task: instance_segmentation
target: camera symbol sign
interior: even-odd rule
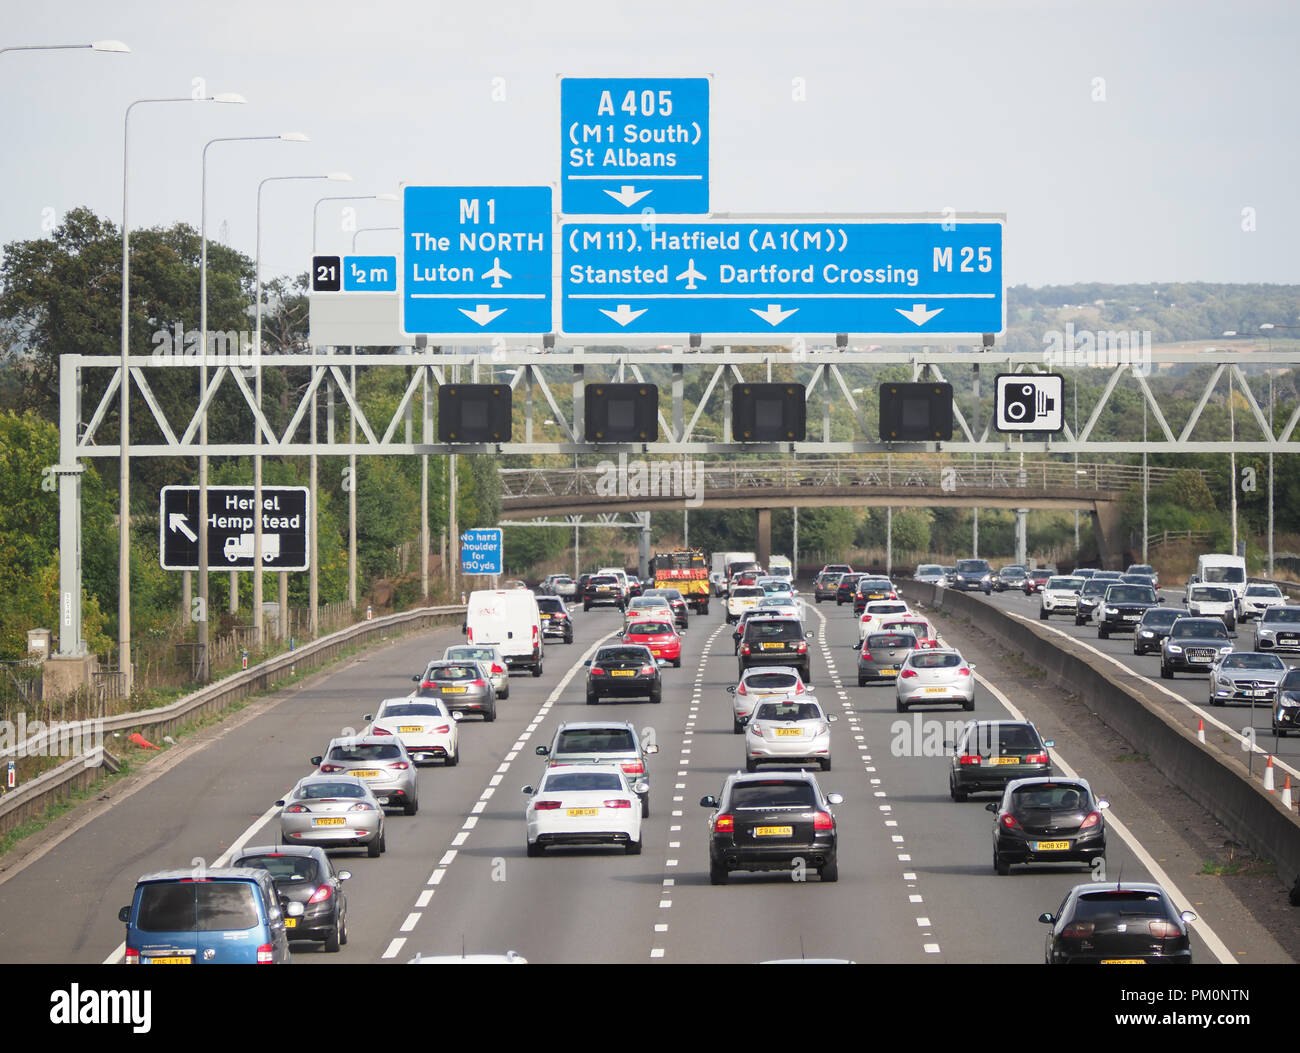
[[[1064,429],[1063,400],[1064,378],[1059,374],[1021,374],[999,374],[995,379],[995,409],[994,428],[1000,432],[1041,432],[1058,433]]]

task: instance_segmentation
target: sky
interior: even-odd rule
[[[254,255],[257,184],[266,177],[349,172],[353,183],[296,180],[268,184],[263,197],[263,277],[304,272],[312,254],[314,204],[325,195],[396,193],[401,184],[556,184],[560,171],[559,75],[711,74],[712,208],[721,212],[829,214],[966,211],[1006,213],[1006,284],[1166,282],[1300,282],[1300,212],[1294,205],[1300,146],[1292,118],[1300,81],[1295,55],[1300,6],[1292,2],[1180,3],[1032,0],[813,0],[804,4],[765,0],[555,0],[545,3],[391,0],[363,3],[228,0],[218,5],[139,0],[29,4],[1,0],[0,47],[120,39],[133,50],[127,55],[78,50],[0,53],[0,184],[0,244],[41,237],[72,207],[86,206],[120,224],[123,210],[123,114],[133,100],[237,91],[248,105],[180,104],[136,106],[130,124],[129,221],[132,228],[200,221],[200,151],[210,138],[304,132],[312,142],[223,142],[209,151],[209,234]],[[320,253],[351,253],[354,227],[396,227],[402,222],[398,203],[323,202],[314,236]],[[358,234],[357,252],[396,254],[399,235],[383,230]]]

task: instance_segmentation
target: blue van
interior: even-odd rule
[[[269,964],[288,962],[290,955],[284,916],[301,916],[302,904],[282,903],[268,871],[254,868],[220,868],[201,871],[173,870],[147,874],[138,879],[131,905],[120,908],[118,919],[126,924],[125,964],[215,964],[228,963]]]

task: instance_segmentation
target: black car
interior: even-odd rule
[[[1192,964],[1192,955],[1187,924],[1197,919],[1192,911],[1179,912],[1166,892],[1154,883],[1103,882],[1077,885],[1065,898],[1056,912],[1040,914],[1038,921],[1054,926],[1046,941],[1045,960],[1047,964],[1083,963],[1108,964],[1165,963],[1170,964]]]
[[[245,847],[231,861],[229,866],[261,869],[269,873],[279,895],[286,901],[302,903],[304,910],[302,917],[285,917],[286,935],[290,941],[322,942],[326,951],[337,952],[347,941],[347,900],[341,884],[352,876],[349,871],[335,871],[324,849],[318,846],[295,845]]]
[[[1023,589],[1025,580],[1027,576],[1027,568],[1017,564],[1003,567],[991,581],[992,590],[998,592],[1006,591],[1012,589]]]
[[[1075,626],[1082,625],[1092,620],[1109,587],[1115,583],[1111,581],[1093,576],[1086,580],[1078,595],[1079,596],[1075,614]]]
[[[1122,632],[1135,632],[1137,624],[1147,610],[1160,604],[1161,600],[1154,588],[1147,585],[1120,584],[1108,586],[1101,602],[1095,609],[1099,639],[1108,639],[1111,633]]]
[[[987,595],[991,594],[993,573],[987,561],[980,559],[966,559],[957,561],[955,570],[948,587],[958,591],[982,591]]]
[[[805,631],[801,622],[797,618],[787,617],[751,617],[746,624],[738,651],[739,665],[738,678],[743,676],[746,670],[754,666],[776,665],[797,668],[805,685],[811,681],[810,658],[807,641],[814,634]]]
[[[573,621],[563,600],[557,596],[538,596],[537,601],[542,629],[543,637],[559,637],[565,644],[572,644],[574,639]]]
[[[1179,610],[1156,606],[1145,611],[1134,629],[1133,655],[1141,655],[1160,651],[1163,642],[1174,622],[1185,615]]]
[[[950,797],[955,801],[965,801],[970,793],[989,791],[1003,792],[1010,781],[1024,778],[1048,776],[1052,773],[1048,749],[1054,744],[1052,740],[1044,741],[1033,724],[1025,721],[974,721],[967,724],[956,742],[945,742],[945,747],[953,750],[950,766]]]
[[[647,697],[651,703],[660,703],[662,696],[661,660],[656,660],[647,646],[627,644],[623,645],[611,645],[600,648],[594,657],[583,664],[587,667],[586,701],[590,706],[605,698]]]
[[[837,587],[835,599],[838,606],[846,602],[852,602],[856,593],[857,582],[865,575],[859,574],[845,574],[840,577]]]
[[[879,577],[864,577],[859,579],[854,591],[853,608],[855,614],[861,614],[868,602],[889,599],[897,599],[897,592],[891,581],[887,578]]]
[[[1286,737],[1291,731],[1300,732],[1300,669],[1291,669],[1278,684],[1272,712],[1272,729],[1277,736]]]
[[[1044,777],[1015,780],[1009,783],[1000,802],[990,802],[985,808],[995,815],[992,831],[994,871],[999,875],[1008,875],[1012,864],[1074,862],[1089,865],[1106,855],[1105,823],[1102,814],[1109,803],[1094,797],[1088,783],[1082,779]]]
[[[1195,672],[1207,672],[1221,654],[1231,653],[1232,648],[1228,631],[1222,620],[1217,618],[1195,618],[1184,616],[1175,621],[1161,647],[1161,677],[1170,680],[1176,671]]]
[[[757,616],[777,617],[789,616],[790,612],[779,607],[766,607],[761,605],[742,612],[732,631],[733,641],[733,654],[739,654],[740,644],[743,638],[746,625],[751,618]]]
[[[590,577],[583,588],[582,597],[584,611],[588,611],[594,606],[616,606],[621,612],[625,607],[626,601],[618,579],[611,575],[602,575],[598,574]]]
[[[701,797],[700,805],[714,810],[709,819],[709,868],[711,884],[725,884],[732,870],[790,872],[795,866],[816,867],[823,882],[838,881],[837,826],[831,806],[843,803],[840,794],[824,794],[813,773],[792,771],[745,774],[737,772],[726,779],[720,795]]]

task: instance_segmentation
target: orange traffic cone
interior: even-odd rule
[[[1289,811],[1293,807],[1291,781],[1289,773],[1285,778],[1282,794],[1282,801],[1285,808]]]
[[[137,746],[143,748],[157,750],[161,750],[161,748],[145,739],[140,733],[136,732],[128,736],[128,741]]]
[[[1197,736],[1200,743],[1206,743],[1203,719],[1198,718],[1198,725]]]

